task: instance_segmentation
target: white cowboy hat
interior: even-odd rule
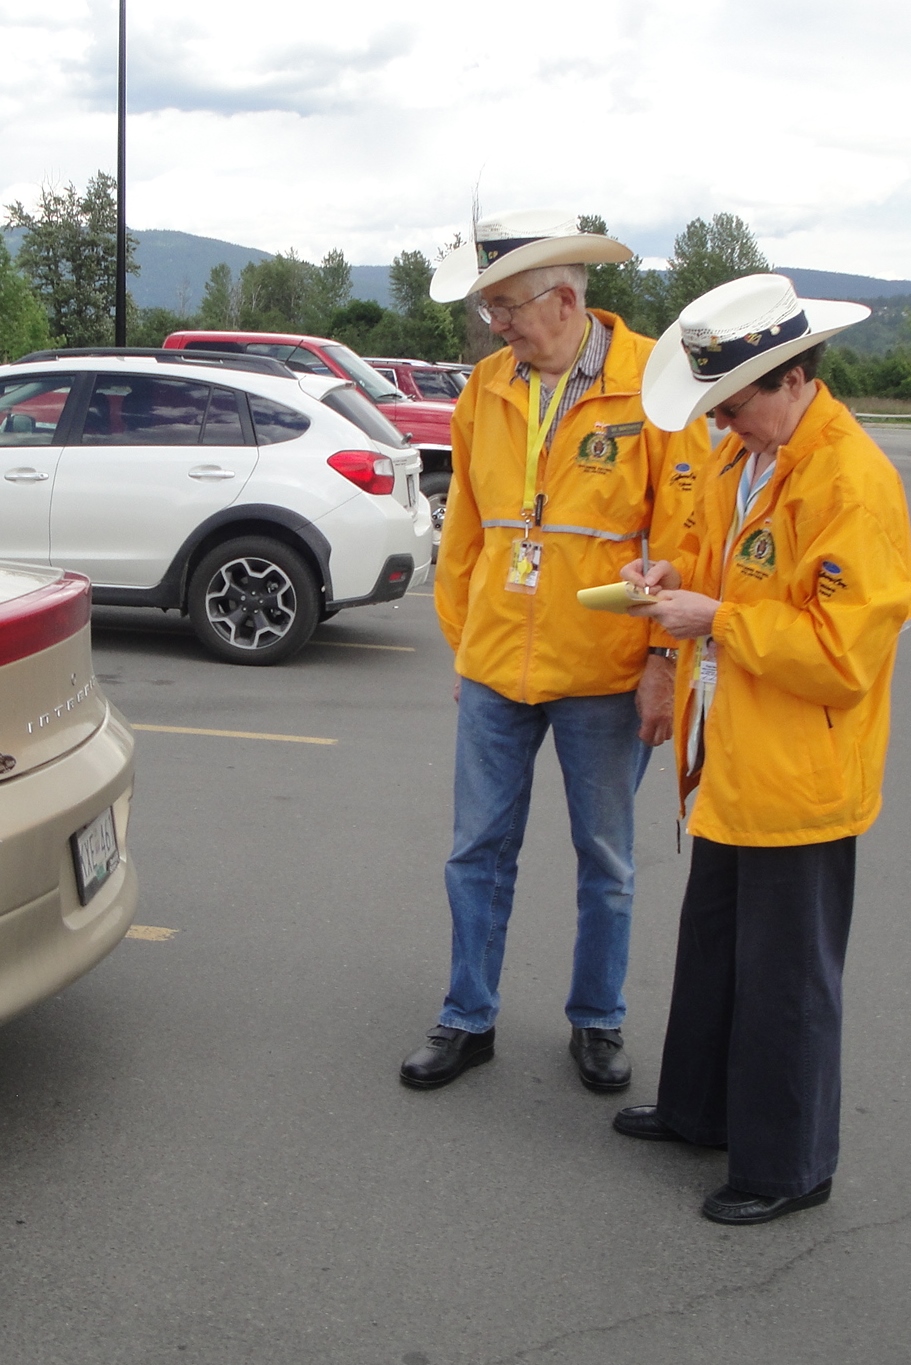
[[[527,270],[550,265],[626,261],[632,256],[631,250],[616,240],[602,234],[578,232],[575,218],[558,215],[549,211],[505,213],[475,222],[472,240],[454,249],[437,267],[430,285],[430,297],[436,301],[447,302],[462,298],[487,286]]]
[[[642,400],[647,416],[659,428],[675,432],[787,360],[869,316],[871,309],[852,302],[797,298],[792,282],[783,275],[767,273],[742,277],[716,287],[687,306],[656,343],[643,373]]]

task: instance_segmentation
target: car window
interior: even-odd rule
[[[407,445],[402,435],[374,405],[360,392],[351,385],[330,390],[322,399],[324,404],[352,422],[371,438],[386,444],[401,448]]]
[[[325,347],[326,352],[338,365],[346,375],[354,381],[363,392],[374,402],[398,398],[403,396],[397,388],[390,385],[389,381],[380,376],[375,369],[349,349],[337,343]]]
[[[202,435],[202,444],[207,445],[238,446],[245,444],[245,437],[238,406],[238,394],[234,391],[226,388],[212,387]]]
[[[199,443],[210,394],[210,386],[191,381],[144,375],[97,375],[83,426],[82,445],[194,445]]]
[[[308,348],[297,344],[287,343],[258,343],[246,343],[244,348],[247,353],[272,357],[286,364],[292,369],[302,372],[330,375],[332,372],[321,357]]]
[[[37,446],[53,444],[61,415],[73,383],[73,376],[20,376],[0,381],[0,446]]]
[[[303,413],[279,403],[257,395],[249,394],[249,402],[255,430],[257,444],[261,445],[274,444],[294,439],[306,432],[310,424],[310,419]]]
[[[458,398],[461,389],[447,372],[420,369],[414,368],[412,372],[412,376],[421,394],[425,399],[440,401],[451,401]]]

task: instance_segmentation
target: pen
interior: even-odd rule
[[[648,573],[650,568],[649,557],[648,538],[646,533],[641,536],[641,551],[642,571],[643,577]],[[650,588],[645,585],[644,590],[645,594],[650,594]]]

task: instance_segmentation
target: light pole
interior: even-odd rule
[[[126,346],[126,225],[125,208],[126,162],[125,138],[126,130],[126,0],[119,0],[118,88],[117,111],[117,204],[115,290],[115,346]]]

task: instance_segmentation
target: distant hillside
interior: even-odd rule
[[[141,274],[129,278],[128,287],[139,307],[161,307],[190,315],[199,308],[212,267],[226,262],[236,277],[247,263],[268,259],[271,253],[212,238],[171,230],[135,231],[138,244],[136,255]],[[875,317],[851,330],[851,345],[863,351],[881,352],[900,340],[906,328],[905,317],[911,315],[911,280],[892,280],[842,273],[781,266],[776,268],[793,280],[799,294],[811,298],[847,299],[871,303]],[[383,307],[391,306],[388,265],[352,266],[352,292],[354,298],[375,300]],[[18,229],[2,233],[11,253],[15,256],[23,232]]]
[[[270,258],[270,253],[217,239],[172,230],[149,230],[132,232],[138,241],[136,258],[141,274],[128,278],[128,287],[139,308],[160,307],[189,314],[195,313],[201,303],[206,283],[214,266],[226,262],[236,277],[246,264]],[[376,300],[383,308],[391,305],[388,283],[388,266],[352,266],[352,291],[355,298]],[[17,253],[22,234],[21,229],[3,231],[3,237],[12,255]]]
[[[865,276],[781,266],[775,266],[776,270],[790,278],[801,297],[868,302],[874,300],[911,295],[911,280],[888,280]]]

